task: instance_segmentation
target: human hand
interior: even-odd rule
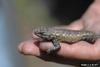
[[[100,45],[100,39],[98,39],[93,45],[84,41],[81,41],[77,43],[75,43],[71,45],[70,45],[66,43],[60,43],[61,47],[61,49],[57,52],[57,56],[59,56],[65,59],[66,60],[69,58],[84,60],[100,60],[100,55],[99,51],[100,53],[100,47],[99,49]],[[100,5],[98,4],[100,4],[99,0],[95,0],[95,1],[89,8],[86,12],[79,20],[74,22],[68,26],[64,27],[67,29],[78,30],[84,29],[92,31],[98,34],[100,34],[100,25],[99,27],[100,23],[100,18],[99,20],[100,16],[100,7],[99,9]],[[41,58],[46,59],[46,57],[47,56],[43,55],[44,51],[45,51],[51,47],[53,45],[49,42],[42,42],[39,44],[34,43],[37,41],[35,40],[29,40],[27,41],[22,42],[19,46],[19,51],[24,54],[26,55],[30,55],[37,56]],[[55,60],[59,59],[60,58],[56,57],[57,59],[54,59],[51,61]]]

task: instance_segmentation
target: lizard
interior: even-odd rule
[[[70,44],[75,43],[81,41],[85,41],[89,43],[93,43],[97,40],[99,35],[96,35],[96,33],[90,31],[84,30],[71,30],[57,27],[50,27],[52,28],[48,27],[42,27],[34,29],[33,30],[33,34],[34,34],[40,38],[44,41],[48,41],[52,42],[52,43],[54,47],[51,48],[47,50],[47,53],[55,52],[59,50],[61,48],[60,43],[61,42],[65,42]]]

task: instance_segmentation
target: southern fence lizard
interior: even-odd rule
[[[64,29],[60,28],[62,29],[58,28],[53,27],[55,28],[41,27],[39,28],[33,29],[33,34],[34,34],[40,38],[44,41],[51,41],[52,42],[54,47],[47,50],[47,53],[49,53],[53,51],[56,51],[60,49],[60,42],[65,42],[70,44],[75,43],[81,41],[86,41],[90,43],[94,43],[98,38],[99,35],[97,35],[93,32],[84,30],[70,30],[66,29],[62,28]]]

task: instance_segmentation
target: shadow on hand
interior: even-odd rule
[[[53,62],[61,64],[65,64],[66,65],[67,64],[75,66],[79,66],[79,67],[83,64],[89,64],[89,66],[90,67],[90,65],[93,65],[91,64],[96,65],[91,67],[99,67],[100,65],[100,61],[99,60],[95,61],[85,60],[80,60],[67,58],[62,58],[64,57],[59,56],[56,54],[55,53],[49,54],[44,53],[44,55],[43,53],[41,57],[38,58],[45,60],[46,61]]]

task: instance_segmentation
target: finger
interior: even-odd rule
[[[96,50],[96,46],[90,44],[86,42],[82,42],[84,41],[77,43],[76,43],[70,46],[65,44],[62,45],[63,50],[62,48],[61,51],[57,54],[62,55],[65,57],[73,58],[77,59],[88,60],[96,60],[100,59],[100,56],[99,58]]]
[[[100,51],[99,49],[97,53],[97,48],[96,50],[97,46],[92,45],[86,42],[82,42],[84,41],[80,42],[70,45],[65,43],[61,43],[61,48],[58,52],[58,56],[59,55],[66,58],[71,58],[85,60],[99,60],[100,58],[99,51]],[[47,42],[43,43],[41,43],[40,48],[45,51],[47,50],[47,47],[48,49],[51,48],[51,43]],[[49,46],[48,47],[48,45],[49,45]]]
[[[76,21],[75,21],[71,24],[66,27],[67,29],[76,30],[82,30],[84,27],[83,21],[81,19]]]
[[[35,42],[35,40],[27,40],[29,41],[25,41],[19,44],[18,48],[19,52],[26,55],[30,55],[39,56],[40,55],[40,51],[37,45],[39,44],[36,45]]]

